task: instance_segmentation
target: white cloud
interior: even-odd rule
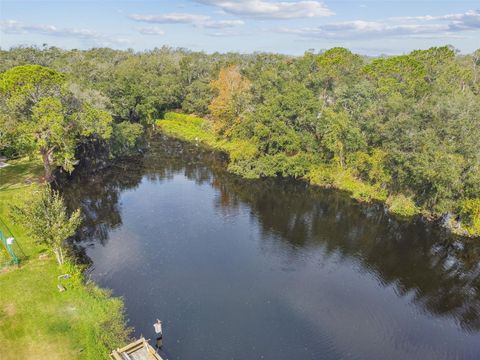
[[[323,2],[317,1],[276,1],[254,0],[196,0],[197,2],[218,7],[226,13],[234,14],[240,16],[265,19],[286,19],[305,18],[329,16],[334,14]]]
[[[284,28],[276,29],[277,32],[293,34],[309,38],[340,39],[352,39],[394,37],[407,37],[411,38],[416,37],[459,37],[458,33],[461,32],[480,29],[480,11],[471,10],[461,14],[449,14],[441,16],[424,16],[395,18],[379,21],[367,21],[359,20],[333,23],[321,25],[314,27]]]
[[[218,21],[209,21],[203,24],[204,27],[215,29],[221,29],[235,27],[243,25],[245,23],[241,20],[222,20]]]
[[[402,21],[412,21],[435,22],[439,22],[448,23],[449,29],[452,31],[458,31],[476,29],[480,29],[480,10],[469,10],[464,13],[450,14],[439,16],[431,16],[431,15],[412,17],[403,17],[393,18],[393,20]]]
[[[217,29],[229,28],[243,25],[245,23],[241,20],[212,20],[210,16],[184,13],[167,13],[169,14],[149,15],[133,14],[129,15],[129,18],[136,21],[143,22],[161,24],[189,24],[198,27]]]
[[[443,32],[449,29],[443,25],[392,25],[380,22],[370,22],[358,20],[357,21],[345,22],[329,24],[316,27],[292,28],[282,28],[277,31],[281,32],[300,35],[301,36],[313,38],[338,39],[353,39],[378,37],[397,36]]]
[[[152,23],[159,23],[163,24],[178,23],[191,24],[198,25],[210,20],[210,17],[201,15],[182,13],[167,13],[169,14],[151,15],[132,14],[128,17],[133,20],[138,21]]]
[[[230,29],[226,29],[228,30],[223,30],[211,32],[207,33],[208,36],[215,37],[234,37],[251,35],[252,34],[243,32],[235,31],[234,31]]]
[[[157,35],[161,36],[165,34],[165,31],[156,27],[152,27],[154,28],[137,28],[138,32],[144,35]]]
[[[0,21],[0,31],[7,34],[38,34],[52,36],[74,38],[89,41],[100,46],[106,46],[124,44],[128,44],[130,40],[122,38],[104,35],[90,29],[74,28],[59,28],[53,25],[46,25],[24,24],[14,20],[7,20],[3,21]]]
[[[471,22],[476,23],[478,27],[480,24],[480,10],[469,10],[464,13],[450,14],[438,16],[425,15],[425,16],[400,17],[392,18],[399,20],[423,20],[427,21],[440,20],[449,20],[465,22]]]

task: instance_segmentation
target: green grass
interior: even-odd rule
[[[462,202],[459,213],[460,213],[462,220],[461,227],[462,225],[462,230],[466,231],[470,235],[480,234],[480,198],[475,198],[473,199],[467,199]]]
[[[21,159],[13,160],[8,162],[9,166],[0,169],[0,190],[16,189],[27,185],[41,181],[44,172],[42,164],[36,159],[23,158]]]
[[[326,187],[335,188],[350,193],[351,197],[359,201],[364,202],[378,201],[385,202],[387,198],[387,192],[379,186],[370,184],[359,179],[347,169],[342,169],[338,166],[321,164],[312,168],[307,177],[311,184]]]
[[[9,205],[15,203],[28,200],[38,183],[27,185],[25,179],[36,181],[40,179],[40,166],[36,161],[20,160],[7,167],[0,170],[0,217],[5,224],[0,223],[1,231],[12,233],[25,254],[20,267],[10,267],[0,273],[0,351],[2,360],[25,359],[106,359],[110,350],[125,344],[128,334],[124,325],[123,310],[123,303],[120,299],[111,297],[107,291],[100,289],[93,284],[85,284],[80,268],[69,263],[59,267],[54,258],[47,249],[31,241],[21,226],[12,223],[9,219]],[[58,280],[58,275],[68,273],[73,276],[66,280]],[[68,291],[59,292],[56,286],[61,282]],[[40,254],[48,254],[48,259],[40,259]]]
[[[411,197],[408,197],[402,194],[396,195],[390,195],[386,202],[389,208],[390,212],[399,216],[408,218],[416,215],[420,214],[421,210],[417,207],[415,203]]]
[[[167,135],[190,142],[198,142],[210,148],[227,153],[232,161],[235,161],[246,158],[253,158],[256,154],[257,150],[256,145],[244,140],[233,140],[229,141],[224,139],[217,138],[208,128],[208,124],[204,119],[191,115],[187,115],[170,112],[165,114],[164,119],[156,121],[156,125]]]

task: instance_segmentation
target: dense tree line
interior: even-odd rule
[[[56,48],[20,48],[0,52],[1,131],[0,152],[20,152],[34,144],[34,139],[21,144],[11,122],[40,123],[48,118],[75,123],[74,142],[64,150],[63,164],[69,164],[74,158],[72,150],[82,141],[104,141],[119,152],[132,147],[139,132],[129,124],[149,125],[172,109],[209,118],[209,128],[221,138],[247,140],[255,146],[256,153],[235,163],[236,172],[253,176],[305,176],[315,164],[319,178],[328,183],[328,178],[356,179],[369,184],[392,201],[403,199],[413,207],[435,214],[453,214],[450,219],[459,216],[472,232],[480,232],[480,79],[480,49],[469,55],[459,55],[449,47],[438,47],[393,57],[368,58],[357,55],[344,48],[335,48],[318,53],[308,52],[299,57],[274,54],[207,54],[178,49],[163,48],[139,53],[109,49],[75,50],[68,51]],[[38,64],[37,71],[54,72],[52,86],[40,101],[24,103],[8,91],[9,78],[18,65]],[[63,120],[52,115],[60,112],[65,114]]]

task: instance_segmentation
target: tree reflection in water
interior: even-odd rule
[[[64,195],[70,208],[81,207],[83,215],[82,226],[74,240],[75,244],[107,243],[110,231],[122,225],[120,195],[124,191],[138,187],[143,179],[159,183],[171,180],[175,174],[182,173],[189,179],[201,184],[208,183],[217,190],[218,194],[214,201],[217,209],[225,214],[234,214],[240,206],[248,206],[253,220],[258,221],[264,234],[262,247],[263,251],[273,251],[292,257],[316,248],[323,248],[325,255],[356,260],[364,271],[372,273],[383,286],[393,285],[400,296],[411,294],[415,305],[432,314],[452,317],[465,332],[477,332],[480,328],[480,280],[479,273],[480,245],[474,241],[462,240],[448,234],[436,225],[426,224],[420,219],[408,222],[397,220],[386,214],[381,205],[359,205],[340,192],[315,189],[300,181],[267,179],[254,181],[241,179],[226,172],[224,160],[220,154],[205,150],[193,145],[165,138],[158,135],[149,139],[149,150],[143,157],[113,162],[111,166],[99,171],[80,169],[62,185]]]

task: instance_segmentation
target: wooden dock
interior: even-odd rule
[[[164,360],[158,354],[152,346],[143,338],[143,337],[138,340],[122,348],[115,350],[109,355],[112,360]]]

